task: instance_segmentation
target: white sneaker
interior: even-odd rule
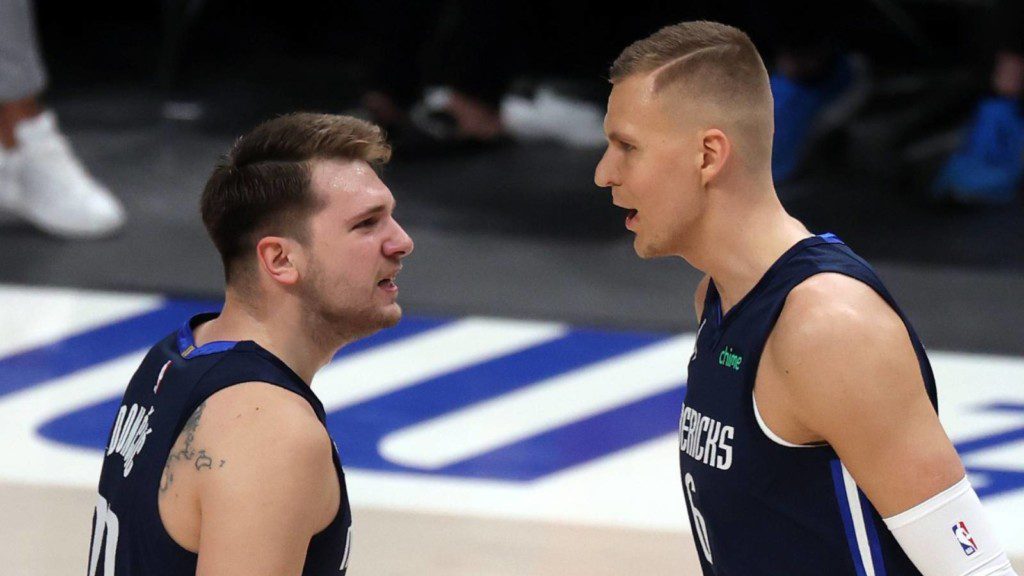
[[[108,235],[123,227],[126,213],[119,201],[103,186],[93,179],[82,165],[57,127],[55,114],[48,110],[36,117],[22,121],[15,126],[16,148],[7,152],[6,171],[12,183],[0,205],[20,216],[47,233],[66,238],[94,238]],[[3,192],[3,177],[0,173],[0,196]]]
[[[532,100],[517,96],[506,96],[501,103],[501,118],[508,132],[519,139],[526,140],[553,140],[574,148],[599,148],[607,145],[603,129],[604,113],[598,105],[564,96],[547,87],[542,87],[537,90],[536,97]]]
[[[0,147],[0,209],[10,209],[16,201],[20,194],[13,172],[13,164],[10,151]]]

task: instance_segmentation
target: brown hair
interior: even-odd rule
[[[364,160],[377,170],[390,159],[391,150],[380,127],[359,119],[347,116],[299,112],[278,117],[261,124],[237,140],[228,154],[216,167],[205,185],[201,201],[201,213],[204,224],[222,259],[226,283],[230,283],[236,275],[242,257],[253,248],[259,237],[267,235],[284,235],[306,242],[308,218],[324,205],[310,188],[313,160],[340,159]]]
[[[721,23],[706,21],[690,21],[665,27],[648,37],[637,41],[625,48],[610,68],[609,78],[613,84],[636,74],[654,73],[654,88],[656,93],[678,88],[688,97],[700,99],[720,107],[731,121],[767,145],[769,162],[771,137],[773,129],[773,103],[768,75],[764,64],[754,44],[746,34],[738,29]]]

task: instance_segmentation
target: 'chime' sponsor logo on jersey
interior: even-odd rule
[[[727,345],[720,353],[718,360],[718,364],[738,371],[743,360],[743,358],[739,353]]]

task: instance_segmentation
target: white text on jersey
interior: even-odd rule
[[[149,419],[154,410],[151,406],[148,410],[137,404],[132,404],[130,411],[125,404],[121,406],[116,419],[106,454],[108,456],[116,452],[124,458],[124,465],[123,476],[127,478],[132,469],[134,458],[142,449],[147,437],[152,431],[149,425]]]
[[[732,425],[724,425],[719,421],[701,414],[692,408],[684,406],[679,425],[679,442],[680,450],[696,460],[722,470],[728,470],[733,462],[731,441],[734,437],[735,431]]]

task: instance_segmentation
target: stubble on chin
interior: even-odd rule
[[[306,305],[306,325],[312,338],[320,345],[331,347],[343,345],[372,335],[381,330],[395,326],[401,320],[402,310],[397,303],[382,307],[378,301],[363,307],[356,307],[332,300],[330,288],[319,274],[311,274],[311,282],[305,295]]]
[[[650,242],[642,241],[640,236],[638,234],[634,239],[634,250],[638,257],[642,259],[651,259],[657,255],[653,247]]]
[[[330,332],[336,340],[343,342],[350,342],[368,337],[380,331],[397,325],[401,319],[402,315],[401,308],[396,304],[385,309],[375,308],[342,312],[326,313],[322,315],[326,330]]]
[[[399,323],[403,314],[401,307],[396,303],[391,307],[390,307],[385,311],[381,311],[376,328],[373,332],[393,327]]]
[[[370,310],[339,312],[321,311],[314,322],[319,325],[319,331],[324,342],[329,341],[334,345],[340,345],[368,337],[384,329],[395,326],[401,320],[401,311],[387,311],[378,310]]]

